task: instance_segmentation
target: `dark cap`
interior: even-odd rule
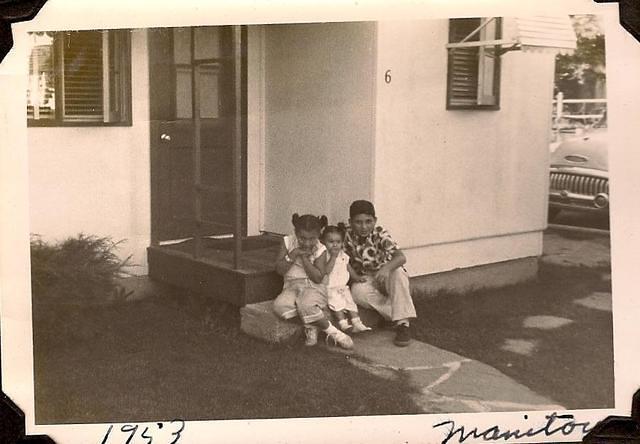
[[[349,210],[350,218],[353,218],[358,215],[363,214],[369,215],[376,218],[374,205],[370,202],[365,200],[355,200],[351,205]]]

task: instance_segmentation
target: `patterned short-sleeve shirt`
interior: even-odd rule
[[[400,249],[388,232],[380,226],[376,226],[370,235],[364,237],[360,237],[348,226],[345,237],[345,251],[351,258],[350,264],[357,273],[364,274],[376,271],[392,259],[394,253]]]

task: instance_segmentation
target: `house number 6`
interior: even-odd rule
[[[389,84],[390,82],[391,84],[391,70],[387,70],[385,73],[384,77],[385,83]]]

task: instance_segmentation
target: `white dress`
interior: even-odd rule
[[[325,277],[324,282],[327,287],[328,295],[328,302],[329,308],[333,311],[340,311],[345,310],[357,312],[357,307],[353,300],[350,290],[347,284],[350,278],[347,266],[348,266],[350,258],[344,251],[341,251],[336,259],[335,264],[330,274]],[[327,250],[327,262],[331,259]]]

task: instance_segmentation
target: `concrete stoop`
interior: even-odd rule
[[[296,320],[282,320],[273,312],[273,301],[267,301],[258,303],[246,305],[240,309],[241,321],[241,330],[248,335],[270,343],[288,343],[293,342],[303,335],[303,327],[301,323]]]
[[[276,316],[273,310],[273,300],[250,304],[245,306],[240,309],[241,319],[241,330],[248,335],[270,343],[292,343],[299,339],[303,334],[303,326],[297,318],[290,320],[283,320]],[[360,316],[365,325],[377,328],[384,320],[373,310],[360,308]]]

